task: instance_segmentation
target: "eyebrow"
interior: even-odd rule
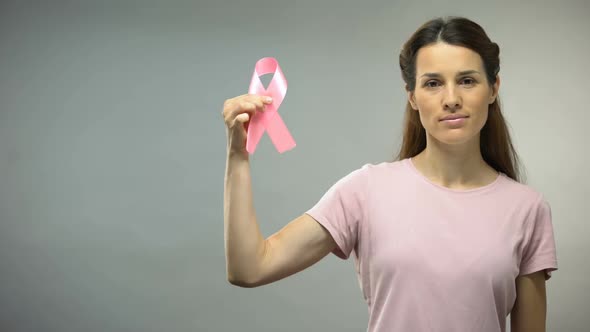
[[[474,70],[468,70],[464,71],[458,72],[457,76],[461,76],[471,74],[476,74],[474,73],[480,74],[478,71]],[[426,73],[421,76],[421,77],[426,76],[432,78],[436,77],[440,77],[443,76],[439,73]]]

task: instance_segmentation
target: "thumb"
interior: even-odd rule
[[[250,118],[248,113],[243,113],[236,116],[235,120],[243,124],[243,123],[247,122]]]

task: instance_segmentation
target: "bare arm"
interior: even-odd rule
[[[257,287],[286,277],[310,266],[325,256],[335,248],[336,244],[329,232],[310,216],[305,213],[265,240],[260,231],[253,204],[249,156],[245,149],[246,131],[246,123],[254,112],[264,110],[264,103],[270,103],[259,96],[251,95],[243,95],[225,101],[222,115],[227,126],[228,148],[224,188],[224,239],[227,277],[230,283],[243,287]]]
[[[335,248],[336,243],[328,231],[309,215],[304,214],[295,219],[267,239],[263,238],[256,220],[252,197],[250,175],[248,162],[240,159],[233,160],[229,156],[226,176],[225,199],[225,244],[228,279],[230,283],[243,287],[256,287],[277,281],[300,271],[312,265],[331,252]]]
[[[228,153],[226,168],[224,194],[224,238],[227,276],[230,283],[244,286],[251,280],[256,279],[258,272],[259,258],[265,253],[265,241],[257,223],[253,205],[251,185],[250,167],[248,159],[236,156],[232,153]]]
[[[254,287],[267,284],[284,278],[301,271],[311,266],[330,253],[336,246],[335,241],[326,229],[310,216],[306,214],[303,214],[289,223],[279,231],[271,236],[266,241],[265,250],[261,259],[260,272],[257,279],[250,285]]]
[[[545,271],[539,271],[531,274],[518,277],[516,281],[517,297],[510,316],[512,332],[542,332],[546,331],[546,309],[547,307]]]

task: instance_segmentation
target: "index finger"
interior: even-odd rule
[[[252,94],[248,95],[252,98],[255,98],[256,100],[265,104],[269,104],[272,103],[272,98],[268,96]]]

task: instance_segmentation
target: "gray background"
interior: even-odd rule
[[[365,331],[368,317],[351,261],[343,261],[332,255],[299,274],[264,287],[244,290],[226,282],[223,237],[223,181],[225,162],[225,128],[220,114],[223,100],[246,93],[255,62],[263,56],[277,57],[290,86],[280,112],[299,146],[280,155],[265,134],[252,161],[254,199],[262,231],[267,237],[312,206],[335,181],[363,164],[388,160],[400,144],[401,122],[406,99],[397,61],[401,45],[424,21],[439,15],[464,15],[480,23],[501,49],[501,102],[528,174],[529,184],[545,194],[552,207],[559,267],[548,284],[548,331],[580,331],[589,329],[588,204],[588,110],[590,6],[588,1],[551,2],[437,1],[219,1],[149,2],[1,1],[0,13],[0,330],[10,331]]]

